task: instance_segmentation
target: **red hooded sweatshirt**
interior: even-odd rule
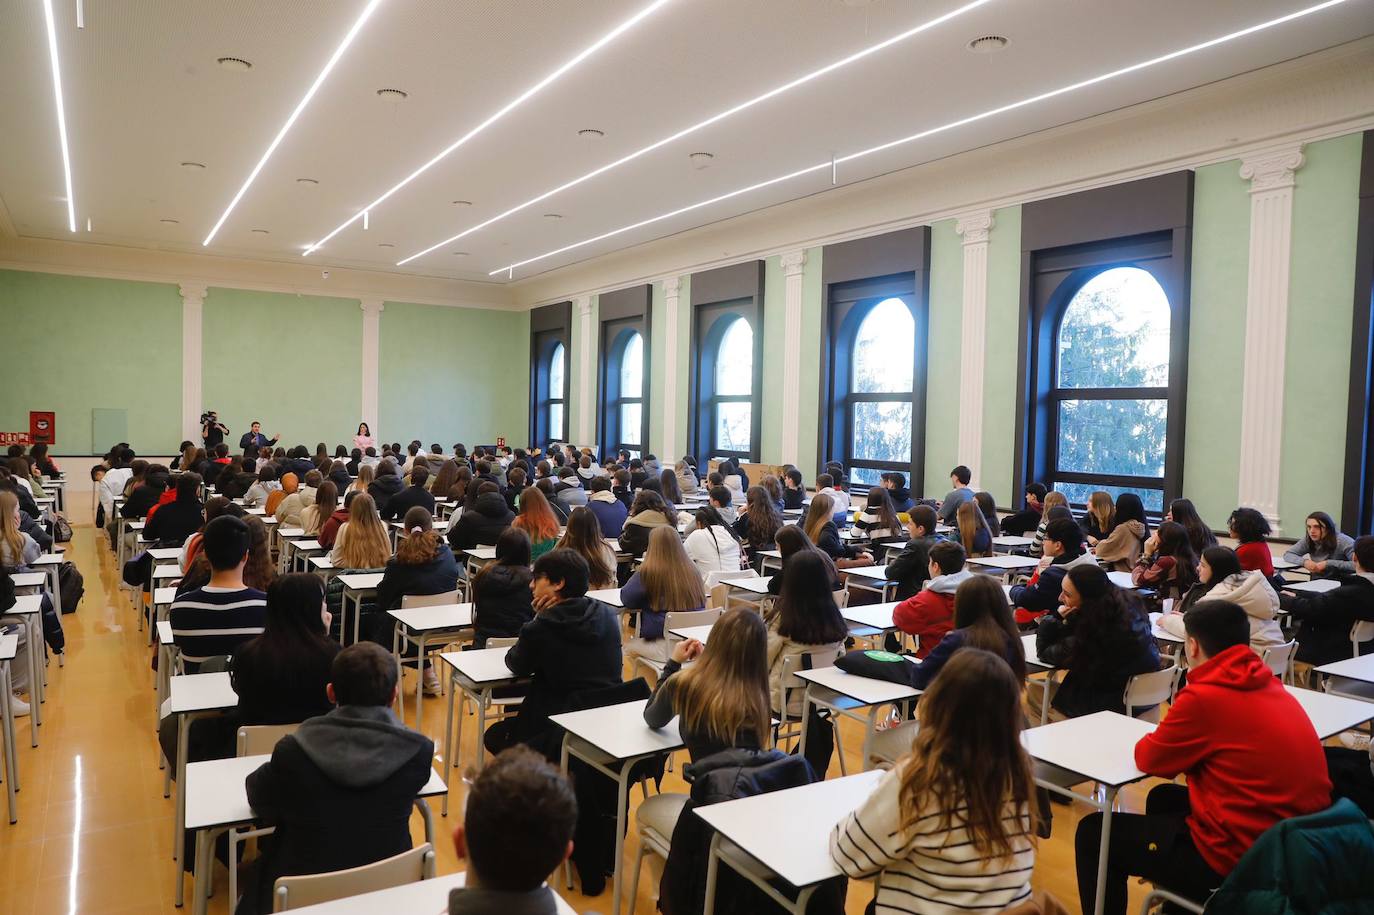
[[[1168,778],[1186,774],[1191,811],[1187,821],[1192,838],[1206,864],[1225,877],[1264,831],[1281,820],[1326,809],[1331,803],[1331,787],[1323,749],[1307,714],[1248,645],[1235,645],[1188,672],[1187,687],[1180,691],[1159,728],[1136,744],[1135,763],[1143,772]]]

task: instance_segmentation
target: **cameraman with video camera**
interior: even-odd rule
[[[201,415],[200,419],[202,424],[202,438],[207,455],[213,454],[213,448],[224,441],[225,435],[229,433],[228,427],[219,422],[216,411],[207,411]]]

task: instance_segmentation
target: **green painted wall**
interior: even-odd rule
[[[1183,492],[1193,500],[1201,515],[1213,528],[1222,528],[1237,502],[1250,211],[1249,183],[1239,177],[1240,161],[1234,160],[1198,169],[1195,174],[1192,264]]]
[[[205,407],[217,409],[222,421],[231,428],[231,449],[253,420],[260,420],[267,435],[281,434],[284,448],[302,443],[312,450],[320,440],[331,446],[350,443],[361,417],[360,377],[362,314],[357,299],[294,295],[212,287],[204,300],[202,340],[202,382]],[[389,434],[379,416],[379,434]]]
[[[1342,498],[1351,341],[1361,136],[1353,134],[1305,146],[1306,164],[1297,171],[1294,197],[1288,333],[1286,344],[1282,454],[1279,515],[1284,536],[1301,536],[1305,514],[1321,509],[1339,517]]]
[[[782,412],[786,398],[797,394],[785,392],[783,388],[785,317],[786,306],[785,280],[781,265],[781,255],[774,255],[765,259],[765,270],[763,304],[763,352],[761,404],[761,439],[759,453],[761,462],[772,464],[780,463],[782,459],[781,449]]]
[[[0,431],[27,431],[29,410],[54,410],[57,436],[54,455],[102,455],[114,442],[92,442],[92,408],[127,409],[129,441],[140,454],[174,454],[181,437],[181,300],[177,286],[19,271],[0,270],[0,315],[4,384],[0,386]]]
[[[415,437],[427,445],[435,441],[445,448],[462,441],[469,449],[480,444],[493,444],[503,436],[512,447],[523,445],[528,435],[529,313],[387,302],[380,318],[379,355],[379,434],[404,444]]]
[[[1017,389],[1016,372],[1020,313],[1021,208],[1014,206],[994,210],[994,225],[989,236],[987,321],[982,454],[982,468],[973,468],[980,487],[992,493],[998,505],[1018,504],[1020,495],[1012,490]],[[940,498],[947,489],[949,468],[945,468],[945,475],[926,480],[928,495]],[[953,387],[945,396],[957,396],[957,379]]]
[[[949,470],[957,464],[959,409],[959,384],[961,365],[963,241],[955,230],[956,219],[938,221],[931,228],[930,312],[928,334],[927,395],[925,441],[924,494],[939,498],[946,492]],[[1007,496],[995,493],[1001,505]]]
[[[816,454],[815,444],[819,442],[821,367],[824,363],[821,351],[821,327],[823,308],[823,294],[822,273],[823,248],[819,246],[807,249],[802,278],[802,303],[801,356],[799,379],[799,391],[795,393],[799,400],[798,434],[800,445],[797,465],[806,480],[813,480],[818,468],[811,456]]]

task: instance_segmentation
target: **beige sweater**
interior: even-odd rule
[[[1145,527],[1140,521],[1130,520],[1116,525],[1108,536],[1096,545],[1095,556],[1099,562],[1109,563],[1112,570],[1129,572],[1135,565],[1140,555],[1145,537]]]

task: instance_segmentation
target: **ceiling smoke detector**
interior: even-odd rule
[[[714,158],[714,154],[707,152],[694,152],[689,154],[689,159],[693,167],[698,170],[704,169],[710,166]]]
[[[218,65],[223,69],[238,72],[245,72],[252,69],[253,64],[245,59],[228,56],[216,58]]]
[[[402,90],[394,88],[381,88],[376,90],[376,95],[384,99],[392,101],[400,101],[408,98],[408,93]]]
[[[991,54],[1003,50],[1009,43],[1007,38],[1000,36],[983,36],[968,42],[967,49],[976,54]]]

